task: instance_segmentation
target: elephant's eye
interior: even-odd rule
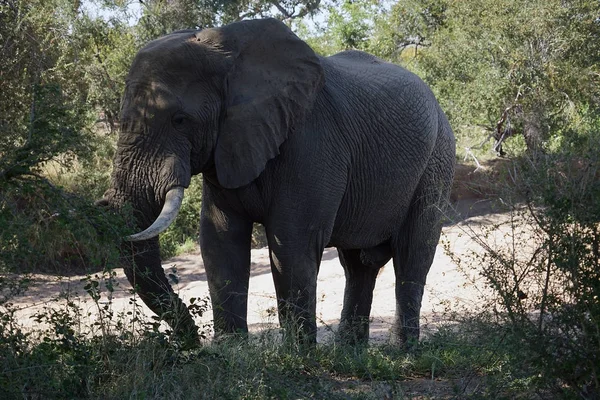
[[[173,126],[177,129],[181,129],[185,127],[186,123],[188,122],[188,118],[186,114],[182,113],[177,113],[172,116],[172,117],[171,121]]]

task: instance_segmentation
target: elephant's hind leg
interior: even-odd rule
[[[420,330],[419,322],[422,299],[427,275],[432,264],[441,232],[441,222],[442,214],[447,198],[445,194],[446,189],[432,190],[430,184],[428,191],[418,190],[406,220],[392,246],[394,254],[393,259],[396,278],[396,317],[392,333],[392,340],[404,345],[409,345],[413,342],[418,341]]]
[[[369,257],[368,266],[364,262],[366,253],[358,249],[348,250],[338,249],[341,264],[344,268],[346,277],[346,283],[344,295],[344,301],[338,333],[338,339],[343,342],[349,344],[354,344],[368,341],[369,335],[369,320],[373,295],[376,279],[380,269],[391,257]],[[382,251],[375,255],[384,255]],[[372,264],[377,259],[377,265]]]

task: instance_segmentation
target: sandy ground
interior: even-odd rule
[[[464,201],[456,205],[456,214],[453,218],[455,222],[444,227],[442,238],[429,274],[422,306],[421,323],[425,335],[440,324],[449,321],[448,311],[477,310],[478,299],[484,286],[475,268],[462,272],[448,255],[442,243],[448,243],[447,248],[458,255],[480,250],[466,232],[497,222],[506,216],[492,213],[489,203],[482,201]],[[34,274],[32,287],[23,295],[12,300],[18,309],[18,318],[25,325],[35,325],[31,316],[48,306],[57,307],[64,303],[53,301],[60,293],[68,293],[71,300],[80,305],[90,322],[97,318],[97,307],[83,289],[85,276],[58,277]],[[342,307],[345,278],[335,249],[326,249],[323,255],[318,281],[317,314],[319,329],[318,338],[319,342],[328,341],[337,327]],[[251,332],[256,332],[277,326],[275,291],[270,271],[268,249],[252,249],[252,273],[250,281],[248,321]],[[395,283],[393,267],[391,261],[380,273],[375,290],[372,309],[371,340],[376,342],[387,341],[395,310]],[[202,298],[208,296],[206,277],[200,254],[191,254],[170,259],[162,265],[169,274],[175,267],[178,280],[176,290],[186,303],[191,297]],[[117,270],[118,285],[109,300],[105,290],[100,301],[101,305],[109,304],[115,312],[131,310],[129,287],[122,270]],[[209,325],[213,314],[209,311],[198,321],[199,325]],[[151,311],[144,309],[150,315]]]

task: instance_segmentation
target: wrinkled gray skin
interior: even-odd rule
[[[318,56],[283,24],[273,19],[233,23],[223,28],[176,32],[151,42],[137,54],[129,73],[122,109],[122,129],[117,146],[112,183],[102,202],[116,208],[129,201],[138,213],[138,226],[144,230],[159,214],[169,188],[189,185],[191,175],[203,173],[203,202],[200,220],[200,243],[210,290],[216,335],[247,331],[247,302],[252,222],[262,223],[266,229],[281,322],[287,332],[299,335],[299,339],[314,343],[316,336],[316,282],[324,247],[336,246],[347,278],[339,335],[350,342],[368,340],[368,323],[374,285],[380,268],[392,258],[396,277],[396,307],[395,338],[401,343],[418,338],[420,308],[425,282],[439,238],[441,213],[447,201],[454,170],[455,142],[449,123],[429,88],[414,74],[362,52],[346,51],[327,58]],[[131,242],[135,266],[125,267],[127,276],[147,305],[180,333],[194,337],[196,328],[187,310],[169,286],[161,266],[156,238],[141,242]]]

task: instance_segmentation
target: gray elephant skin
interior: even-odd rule
[[[251,230],[254,222],[265,225],[280,321],[286,333],[303,342],[316,342],[316,294],[317,276],[324,247],[336,247],[347,278],[338,337],[353,342],[368,340],[368,324],[375,282],[380,269],[392,258],[396,277],[396,318],[391,332],[398,343],[418,340],[420,308],[425,282],[440,237],[442,212],[447,203],[454,172],[455,142],[449,123],[430,89],[413,73],[360,51],[347,51],[328,57],[319,56],[284,24],[273,19],[236,22],[219,28],[176,32],[150,42],[136,55],[126,82],[112,182],[101,203],[118,209],[129,202],[135,211],[140,234],[133,235],[124,247],[134,262],[124,264],[126,275],[145,303],[178,333],[194,339],[198,331],[185,305],[172,290],[161,267],[157,235],[173,220],[192,175],[203,173],[203,200],[200,218],[200,245],[210,291],[216,336],[247,332],[247,300],[250,271]]]

